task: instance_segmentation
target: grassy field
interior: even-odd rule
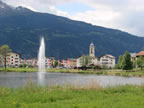
[[[121,86],[110,88],[92,87],[88,88],[66,87],[50,87],[52,88],[46,87],[37,87],[32,85],[17,89],[0,88],[0,108],[144,108],[144,86]]]
[[[72,73],[87,74],[92,74],[103,75],[107,75],[120,76],[131,77],[129,76],[144,77],[144,70],[136,69],[130,71],[126,71],[114,69],[110,70],[85,70],[69,69],[48,69],[45,71],[50,72],[55,72],[68,73]],[[4,68],[0,68],[0,72],[36,72],[39,70],[36,68],[8,68],[5,70]]]

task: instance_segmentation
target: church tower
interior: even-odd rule
[[[89,56],[91,57],[95,57],[95,47],[93,43],[91,43],[89,47]]]

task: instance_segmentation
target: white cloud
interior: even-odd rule
[[[78,20],[85,21],[89,23],[91,23],[95,25],[99,25],[112,27],[114,22],[115,21],[120,17],[120,13],[112,11],[107,10],[109,11],[103,10],[95,10],[93,11],[87,11],[83,13],[78,13],[73,16],[70,17],[73,19]]]

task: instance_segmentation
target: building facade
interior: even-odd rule
[[[136,55],[138,54],[134,53],[130,53],[131,57],[131,61],[135,61],[136,59]]]
[[[20,54],[12,52],[8,54],[6,64],[8,67],[19,67],[20,65]],[[4,64],[4,63],[3,62],[3,64]]]
[[[34,59],[21,59],[20,62],[21,65],[25,64],[29,67],[37,67],[37,59],[33,58]]]
[[[45,64],[46,68],[53,68],[55,64],[55,58],[53,57],[46,57],[45,60]]]
[[[77,59],[72,58],[68,59],[67,63],[68,62],[67,64],[69,65],[69,68],[73,68],[77,67]]]
[[[108,68],[114,68],[115,67],[115,63],[116,61],[114,56],[107,54],[103,55],[105,56],[100,57],[99,61],[100,65],[104,67],[105,66]]]

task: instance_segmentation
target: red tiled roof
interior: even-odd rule
[[[136,56],[144,56],[144,51],[142,51],[138,53],[137,52]]]

